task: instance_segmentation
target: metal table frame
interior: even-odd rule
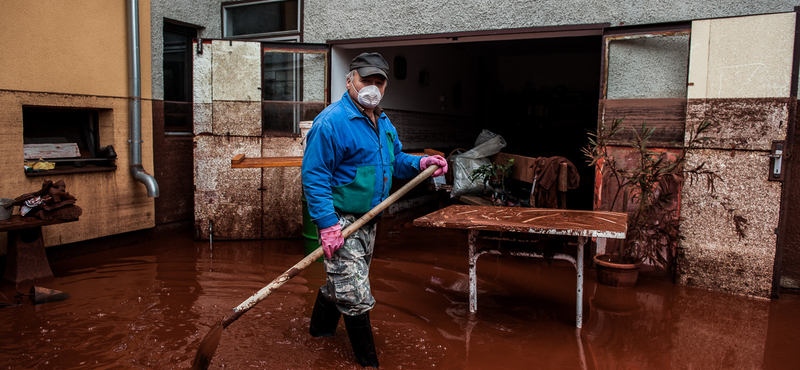
[[[477,239],[494,240],[508,240],[513,241],[518,239],[492,235],[489,231],[550,235],[573,236],[578,238],[576,257],[566,253],[555,253],[552,258],[570,261],[575,267],[577,279],[576,296],[576,328],[582,328],[584,261],[584,247],[590,238],[597,238],[598,250],[605,250],[606,238],[625,239],[627,215],[622,213],[593,211],[577,211],[553,209],[519,208],[456,205],[448,207],[419,218],[414,221],[414,225],[424,227],[440,227],[464,229],[468,230],[469,258],[469,296],[470,312],[477,312],[477,259],[484,254],[506,254],[517,256],[544,258],[544,253],[527,251],[501,251],[496,248],[477,248]],[[580,216],[587,219],[595,218],[602,221],[596,223],[576,222],[573,216]]]

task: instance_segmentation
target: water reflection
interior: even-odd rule
[[[596,285],[591,271],[587,272],[584,301],[584,329],[574,329],[575,275],[571,263],[488,256],[480,260],[478,312],[469,313],[467,271],[466,234],[456,230],[415,229],[407,223],[382,223],[372,273],[372,288],[378,302],[371,316],[382,368],[493,369],[608,369],[631,368],[664,369],[795,368],[800,358],[794,347],[800,337],[800,298],[785,293],[780,301],[767,301],[677,286],[661,281],[641,280],[634,289],[622,290]],[[47,287],[71,293],[69,301],[0,309],[0,368],[156,368],[171,369],[188,368],[200,342],[214,322],[302,258],[303,241],[214,241],[213,250],[208,242],[195,242],[188,237],[177,236],[51,263],[56,277]],[[306,369],[356,369],[343,323],[332,338],[313,338],[306,333],[317,288],[325,281],[321,265],[317,262],[227,328],[211,368]],[[2,285],[4,296],[13,296],[14,286]]]

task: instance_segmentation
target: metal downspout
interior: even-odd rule
[[[159,189],[158,184],[153,176],[147,173],[142,166],[142,160],[141,149],[142,145],[141,132],[141,78],[140,63],[139,40],[139,4],[138,0],[127,0],[128,5],[127,20],[129,32],[128,33],[130,84],[130,99],[131,101],[129,115],[130,125],[130,170],[133,177],[138,181],[143,183],[147,190],[148,197],[159,197]]]

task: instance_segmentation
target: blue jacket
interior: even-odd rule
[[[410,178],[419,174],[419,162],[421,157],[404,154],[395,128],[385,114],[381,111],[376,130],[345,91],[341,99],[327,107],[316,117],[308,134],[302,165],[302,184],[312,221],[321,229],[329,227],[338,222],[336,211],[358,214],[367,212],[388,197],[393,176],[399,178]]]

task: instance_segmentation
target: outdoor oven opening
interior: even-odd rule
[[[101,146],[100,121],[109,117],[113,112],[109,109],[63,108],[49,107],[29,107],[23,107],[23,146],[25,169],[27,176],[47,175],[57,173],[108,171],[116,169],[115,161],[116,153],[112,145]]]

